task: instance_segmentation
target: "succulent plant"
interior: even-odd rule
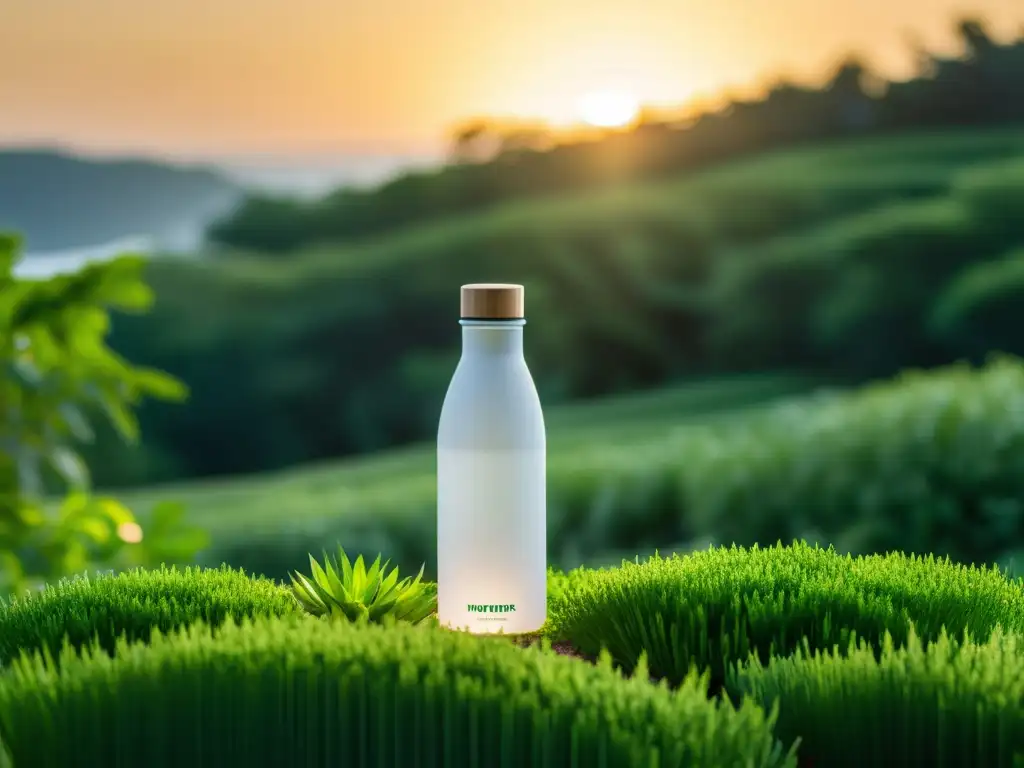
[[[416,624],[435,613],[437,601],[436,586],[422,581],[423,566],[415,578],[407,577],[399,581],[399,572],[397,567],[388,572],[389,560],[381,564],[380,554],[368,569],[361,554],[351,563],[343,548],[339,546],[337,559],[332,559],[325,551],[323,568],[310,554],[311,578],[296,572],[290,574],[293,595],[304,610],[313,616],[360,621],[379,622],[387,617]]]

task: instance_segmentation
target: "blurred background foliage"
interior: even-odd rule
[[[75,446],[93,438],[91,423],[101,413],[122,438],[133,443],[139,438],[134,408],[144,396],[180,403],[187,391],[179,381],[158,371],[134,367],[105,346],[110,307],[126,311],[147,309],[153,296],[141,278],[144,260],[127,256],[99,265],[89,265],[78,273],[41,280],[21,280],[12,275],[20,244],[16,238],[0,234],[0,364],[5,372],[0,382],[0,569],[0,590],[7,595],[92,566],[155,564],[168,559],[191,558],[208,543],[204,533],[181,525],[183,509],[173,503],[155,506],[148,537],[144,535],[131,511],[112,497],[90,495],[90,475]],[[61,503],[48,505],[46,500],[59,490],[67,491]]]
[[[442,399],[458,358],[457,289],[462,282],[522,282],[527,288],[527,356],[550,418],[551,562],[569,567],[655,550],[805,537],[852,551],[902,549],[1007,565],[1024,547],[1024,371],[1011,355],[1024,355],[1024,126],[1024,41],[996,43],[977,21],[958,26],[965,52],[949,59],[922,52],[918,77],[889,83],[851,59],[820,89],[781,83],[760,98],[679,123],[647,114],[633,128],[565,144],[539,129],[476,121],[455,131],[451,161],[441,170],[408,172],[374,189],[342,189],[312,202],[253,196],[212,227],[209,246],[194,258],[153,258],[144,269],[157,303],[146,313],[127,314],[116,296],[83,299],[114,308],[108,341],[125,391],[158,396],[132,405],[144,438],[141,446],[123,441],[125,405],[80,450],[98,485],[118,494],[145,525],[201,525],[211,536],[198,558],[282,577],[310,552],[341,542],[349,552],[384,553],[404,570],[434,559],[433,437]],[[107,279],[88,271],[38,290],[65,292]],[[159,498],[183,502],[188,513],[160,513],[147,512]],[[187,404],[174,403],[175,378],[189,385]],[[91,308],[93,350],[106,329]],[[903,372],[959,363],[967,365],[914,376]],[[110,275],[126,274],[128,262],[114,262]],[[979,370],[994,351],[1007,355]]]

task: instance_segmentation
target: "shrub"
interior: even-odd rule
[[[955,194],[967,204],[989,237],[1000,240],[1007,247],[1020,243],[1024,218],[1024,158],[1017,157],[960,171],[954,178],[953,189]]]
[[[201,531],[180,526],[164,506],[160,523],[144,536],[131,511],[113,499],[91,495],[91,476],[78,448],[93,439],[95,422],[106,423],[121,437],[132,443],[138,439],[137,409],[147,400],[179,402],[187,393],[180,381],[154,369],[136,367],[107,347],[111,309],[141,313],[149,308],[153,295],[141,276],[145,260],[126,255],[105,263],[86,265],[73,274],[61,274],[45,279],[20,278],[13,270],[21,255],[21,239],[0,231],[0,596],[99,565],[156,564],[168,550],[190,558],[207,543]],[[68,495],[57,510],[46,499],[58,490]]]
[[[569,569],[614,549],[632,553],[733,543],[744,545],[801,539],[831,543],[841,552],[864,553],[897,550],[935,554],[963,562],[991,563],[1024,546],[1024,419],[1024,364],[1004,357],[981,369],[959,366],[908,374],[846,394],[827,392],[695,425],[683,423],[643,439],[620,438],[616,432],[550,455],[548,471],[548,552],[550,563]],[[206,563],[227,562],[280,578],[309,552],[341,540],[353,551],[382,552],[404,571],[427,562],[426,575],[436,574],[433,542],[436,499],[431,464],[394,466],[380,459],[378,476],[357,481],[339,480],[336,468],[265,483],[255,491],[232,484],[208,496],[205,506],[218,513],[217,546]],[[285,496],[303,511],[283,524],[272,517]]]
[[[1021,331],[1020,319],[1024,310],[1024,249],[1020,249],[999,260],[981,262],[964,269],[936,299],[932,310],[931,323],[933,332],[953,350],[976,357],[994,349],[1015,354],[1024,354],[1024,335]]]
[[[795,234],[782,236],[737,257],[720,261],[707,299],[710,313],[708,340],[716,362],[729,366],[774,367],[812,364],[863,378],[890,374],[909,362],[928,364],[934,361],[924,333],[924,310],[941,284],[959,267],[991,249],[966,207],[951,199],[892,203],[856,213]]]
[[[282,616],[296,611],[296,604],[288,591],[269,580],[249,578],[242,572],[223,567],[219,569],[161,569],[149,571],[140,569],[115,575],[103,575],[62,580],[36,594],[0,606],[0,665],[6,665],[21,653],[47,649],[55,655],[66,641],[77,650],[95,641],[105,651],[113,653],[116,640],[147,641],[154,630],[165,632],[200,620],[214,628],[224,624],[229,617]]]
[[[953,565],[947,561],[893,554],[854,558],[800,543],[790,547],[712,549],[684,557],[654,558],[642,564],[623,563],[623,567],[593,572],[564,589],[550,607],[550,633],[591,657],[606,649],[625,670],[633,670],[642,652],[646,651],[651,673],[675,684],[684,679],[692,664],[711,671],[712,681],[722,682],[729,664],[746,659],[753,651],[761,658],[793,652],[803,637],[812,649],[846,644],[852,634],[877,643],[887,630],[898,643],[906,639],[912,621],[923,638],[935,639],[943,628],[958,636],[969,630],[976,637],[987,637],[996,626],[1024,628],[1024,589],[993,570]]]
[[[874,552],[897,550],[944,555],[963,562],[992,563],[1024,538],[1024,364],[1002,357],[978,372],[965,365],[925,373],[909,372],[895,380],[869,386],[851,395],[804,407],[797,404],[746,424],[692,431],[674,448],[678,488],[677,517],[698,535],[710,535],[715,542],[748,544],[802,538],[830,541],[841,551]]]
[[[59,674],[36,659],[21,659],[0,681],[0,732],[16,764],[44,768],[73,764],[112,765],[129,755],[133,764],[157,768],[203,764],[393,766],[424,765],[510,768],[556,766],[795,766],[771,734],[772,717],[746,702],[738,709],[706,699],[706,682],[692,676],[677,693],[641,680],[625,680],[606,664],[594,667],[538,650],[516,648],[507,643],[481,642],[469,635],[398,624],[387,627],[295,618],[228,624],[214,635],[198,624],[170,636],[154,636],[151,645],[119,643],[115,659],[93,651],[80,657],[64,651]]]
[[[752,695],[769,707],[780,702],[777,732],[788,738],[800,735],[800,753],[818,764],[839,768],[869,766],[873,768],[1011,768],[1024,746],[1024,650],[1021,638],[999,632],[982,645],[954,643],[946,635],[926,646],[915,636],[899,650],[887,636],[879,659],[871,644],[852,642],[844,652],[811,653],[807,647],[794,658],[772,658],[766,667],[756,658],[749,667],[730,672],[730,689]]]

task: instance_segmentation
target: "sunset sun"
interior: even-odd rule
[[[640,108],[636,99],[621,91],[600,90],[587,93],[580,99],[578,107],[580,118],[586,123],[592,126],[602,128],[616,128],[625,126],[632,122],[638,114]]]

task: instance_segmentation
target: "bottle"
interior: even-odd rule
[[[546,435],[540,400],[523,354],[524,290],[522,285],[472,284],[461,287],[462,354],[446,394],[439,422],[437,452],[437,506],[438,616],[440,625],[476,633],[525,633],[540,630],[546,619],[547,536],[546,525]]]

